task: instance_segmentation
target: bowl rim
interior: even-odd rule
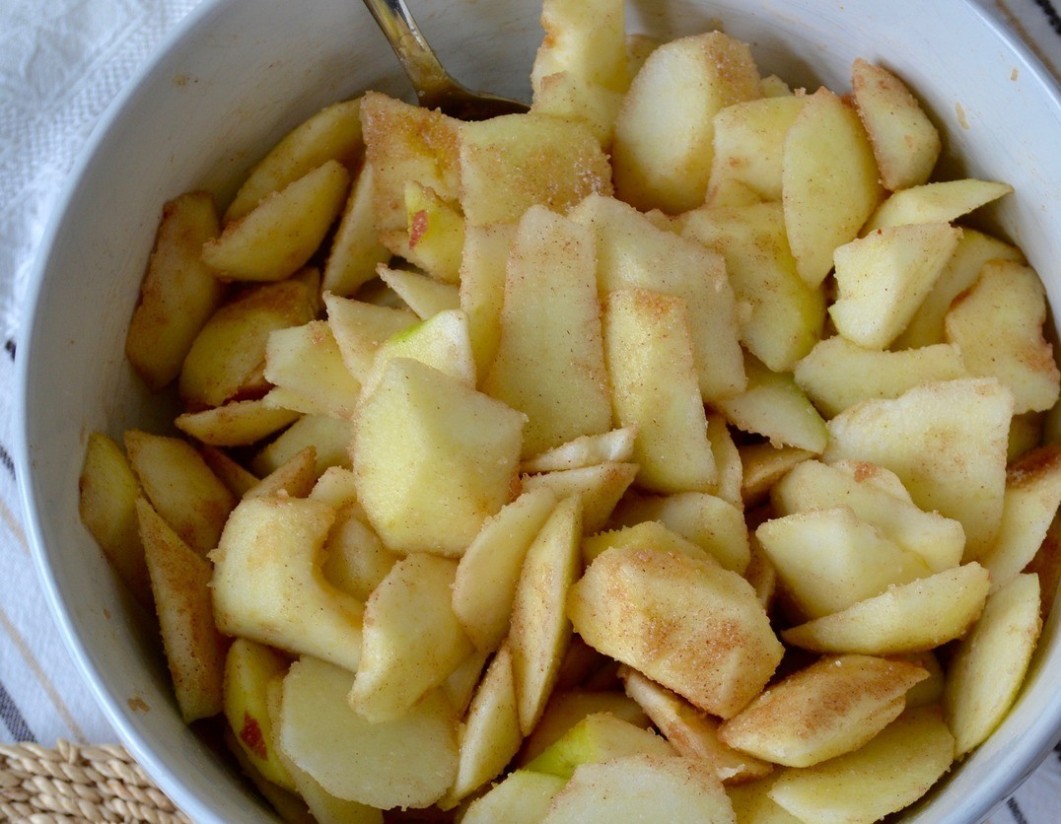
[[[131,724],[117,697],[105,689],[99,671],[89,657],[85,641],[77,631],[73,617],[64,602],[45,547],[44,513],[35,497],[32,482],[34,468],[30,448],[28,389],[31,378],[34,347],[33,321],[38,312],[56,240],[67,219],[67,213],[100,149],[109,139],[125,109],[142,96],[148,79],[160,72],[178,47],[205,29],[229,0],[200,0],[161,39],[148,59],[136,70],[106,107],[79,153],[62,187],[35,253],[17,341],[14,459],[25,529],[35,567],[50,611],[62,638],[90,692],[120,740],[137,762],[174,804],[194,821],[214,820],[216,812],[202,805],[198,795],[152,751]]]
[[[56,239],[65,224],[70,206],[102,145],[106,143],[125,109],[140,97],[148,79],[161,71],[175,50],[209,26],[212,19],[234,0],[200,0],[158,43],[150,56],[134,73],[105,108],[77,156],[56,199],[34,253],[18,330],[15,384],[13,455],[16,467],[16,479],[26,533],[34,565],[51,614],[70,653],[91,694],[123,744],[155,782],[180,809],[195,820],[215,820],[216,811],[203,806],[199,797],[142,739],[119,700],[104,688],[98,669],[90,660],[85,640],[76,632],[74,617],[64,603],[45,546],[45,508],[38,501],[33,488],[34,465],[30,451],[27,401],[34,351],[34,320],[38,313]],[[1021,61],[1061,111],[1061,82],[997,8],[982,0],[957,0],[979,16],[1011,54]],[[1032,738],[1036,746],[1027,749],[1018,769],[986,781],[1004,795],[975,812],[982,818],[1001,805],[1031,774],[1061,738],[1061,703],[1057,704],[1054,728],[1044,727]],[[1054,608],[1061,607],[1061,593]]]

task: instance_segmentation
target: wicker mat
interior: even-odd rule
[[[61,740],[54,750],[34,744],[0,745],[0,820],[49,824],[53,822],[145,822],[163,824],[191,824],[152,782],[124,748],[117,746],[78,746]]]

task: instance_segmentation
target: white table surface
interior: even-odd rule
[[[34,741],[49,747],[61,738],[79,743],[111,743],[117,739],[90,695],[60,639],[39,587],[24,532],[14,466],[9,454],[14,438],[11,405],[21,314],[37,243],[75,157],[110,101],[180,19],[198,3],[193,0],[0,0],[0,345],[0,567],[0,742]],[[985,0],[1004,16],[1054,75],[1061,79],[1061,4],[1056,0]],[[1061,820],[1061,750],[1053,752],[1018,792],[991,818],[991,824],[1058,824]]]

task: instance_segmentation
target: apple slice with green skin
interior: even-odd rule
[[[666,821],[675,824],[737,824],[733,809],[721,783],[707,765],[683,757],[653,755],[641,753],[598,763],[587,763],[578,767],[566,786],[554,797],[543,824],[609,824],[616,821]]]
[[[552,774],[569,780],[580,764],[605,762],[615,758],[642,753],[662,756],[675,755],[675,751],[665,739],[651,731],[606,713],[594,713],[586,716],[567,731],[556,741],[525,765],[526,769]]]
[[[457,152],[457,136],[458,122],[434,110],[409,104],[380,93],[368,92],[362,98],[361,123],[363,127],[367,162],[374,168],[374,185],[372,209],[377,232],[383,234],[394,230],[405,231],[407,217],[404,198],[405,184],[413,179],[447,199],[455,198],[459,190],[459,162]]]
[[[427,551],[454,557],[463,553],[487,519],[508,502],[516,479],[525,417],[504,404],[427,365],[408,358],[390,359],[374,391],[362,400],[351,450],[358,497],[371,524],[387,547],[400,553]]]
[[[456,714],[447,698],[435,689],[399,719],[372,724],[348,705],[347,697],[355,674],[315,658],[304,657],[293,664],[284,680],[280,716],[280,745],[286,756],[323,786],[332,795],[382,809],[400,806],[419,808],[430,806],[445,794],[455,778],[458,762]]]
[[[417,317],[410,309],[382,306],[325,293],[324,302],[327,308],[328,320],[344,361],[354,377],[363,382],[371,370],[377,350],[386,340],[417,323]]]
[[[558,688],[552,695],[541,718],[530,735],[525,738],[517,763],[521,767],[525,766],[589,714],[607,714],[642,728],[648,728],[652,722],[636,702],[623,693],[610,690],[594,690],[578,688],[562,691]]]
[[[269,684],[275,679],[282,678],[287,671],[288,661],[271,648],[244,638],[237,638],[229,648],[225,661],[223,692],[224,714],[243,751],[266,779],[288,790],[297,791],[294,781],[274,748],[276,737],[269,709]]]
[[[452,309],[440,312],[414,326],[397,333],[381,345],[374,358],[372,367],[363,382],[362,391],[366,395],[374,390],[389,360],[398,357],[410,358],[424,363],[452,376],[470,388],[474,388],[476,384],[476,370],[466,318],[463,311]]]
[[[458,283],[465,230],[463,217],[457,204],[442,199],[431,189],[411,179],[405,184],[404,197],[407,217],[406,240],[403,257],[436,279],[445,282]]]
[[[470,804],[461,819],[462,824],[496,824],[501,821],[510,824],[540,824],[544,817],[554,796],[565,786],[565,780],[556,776],[518,768]]]

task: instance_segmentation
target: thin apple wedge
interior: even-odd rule
[[[825,824],[870,824],[909,805],[925,794],[950,767],[954,759],[954,740],[937,707],[926,707],[906,712],[859,750],[808,768],[790,770],[779,777],[767,793],[771,799],[801,820]]]
[[[863,224],[876,207],[883,194],[878,178],[877,164],[867,135],[855,111],[830,90],[822,88],[810,96],[786,134],[782,159],[782,196],[787,234],[800,276],[812,287],[818,287],[833,268],[833,250],[855,238]]]
[[[963,636],[980,616],[988,593],[989,579],[987,571],[977,563],[971,562],[901,585],[891,587],[880,594],[855,603],[843,610],[781,631],[782,638],[789,644],[817,652],[856,653],[871,655],[892,655],[929,650]]]
[[[456,778],[444,801],[443,807],[452,807],[500,775],[518,751],[522,741],[511,655],[507,646],[503,646],[493,658],[474,694],[459,733],[459,760]]]
[[[776,683],[719,728],[719,739],[727,745],[771,762],[793,767],[808,767],[857,750],[904,712],[906,691],[929,676],[926,670],[909,663],[862,655],[844,655],[823,658]]]
[[[216,626],[210,598],[210,567],[208,562],[191,548],[166,524],[145,499],[138,497],[136,506],[138,519],[164,651],[180,713],[186,723],[216,715],[223,710],[223,692],[225,641]]]
[[[610,824],[616,821],[660,820],[681,824],[736,824],[732,806],[720,782],[706,765],[682,757],[638,754],[580,766],[566,785],[553,799],[543,824]]]
[[[884,187],[891,191],[907,188],[928,182],[941,150],[941,139],[938,131],[909,89],[896,75],[884,68],[861,59],[855,59],[852,69],[852,89],[856,108],[869,136]]]
[[[1005,183],[968,178],[923,184],[895,192],[882,202],[863,227],[863,233],[868,233],[884,227],[923,223],[949,223],[986,204],[1012,192],[1012,187]]]
[[[453,609],[468,636],[479,649],[493,651],[500,645],[508,631],[513,602],[521,570],[528,550],[556,506],[557,498],[547,487],[536,490],[528,490],[488,519],[460,559],[453,586]]]
[[[773,769],[772,765],[753,756],[731,748],[719,738],[719,722],[696,708],[683,698],[633,669],[623,666],[620,671],[626,693],[638,703],[662,734],[680,755],[711,766],[719,780],[725,783],[731,782],[735,785],[770,774]]]
[[[522,455],[525,459],[579,436],[604,433],[612,428],[612,415],[601,333],[600,308],[597,301],[596,246],[591,230],[541,207],[531,207],[520,219],[507,267],[498,347],[495,359],[481,381],[483,391],[528,415]]]
[[[947,672],[944,699],[948,724],[954,734],[956,756],[963,756],[986,739],[1001,722],[1016,696],[1031,659],[1042,627],[1039,578],[1034,574],[1022,574],[988,597],[980,620],[959,646]]]
[[[514,595],[509,636],[520,726],[524,735],[528,735],[540,719],[559,674],[559,670],[572,636],[571,621],[565,611],[569,592],[580,570],[581,562],[579,551],[582,532],[582,507],[579,497],[571,496],[561,501],[551,513],[527,551]]]

